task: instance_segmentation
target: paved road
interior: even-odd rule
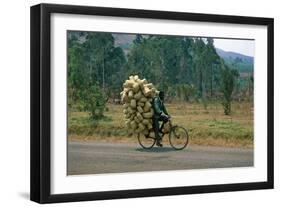
[[[175,151],[169,146],[161,148],[156,147],[150,150],[141,149],[137,144],[111,143],[83,142],[68,142],[68,174],[71,175],[87,174],[108,173],[133,172],[167,170],[190,169],[222,168],[231,167],[240,167],[253,166],[253,149],[228,148],[218,147],[189,146],[188,148],[181,151]]]

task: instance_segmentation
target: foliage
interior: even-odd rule
[[[83,110],[89,111],[92,119],[100,119],[103,115],[103,113],[107,96],[118,96],[115,94],[119,94],[119,89],[122,82],[122,71],[125,61],[125,56],[122,49],[114,46],[114,38],[110,33],[68,32],[68,91],[71,93],[68,93],[70,103],[76,103],[83,106]]]
[[[222,104],[224,109],[224,113],[225,115],[229,115],[231,113],[231,109],[232,93],[234,89],[235,84],[235,80],[239,75],[238,71],[236,70],[230,69],[228,66],[224,65],[223,66],[221,76],[221,91],[223,95],[222,96]]]
[[[106,100],[104,95],[98,86],[93,86],[95,85],[91,86],[86,90],[81,90],[80,96],[84,111],[88,111],[92,120],[97,120],[103,118],[103,113],[105,109],[105,106]]]
[[[191,101],[192,98],[196,96],[196,90],[194,86],[193,85],[185,84],[177,84],[176,86],[175,84],[175,89],[176,93],[175,96],[178,97],[179,100],[184,101]]]
[[[252,103],[243,102],[243,103],[233,101],[232,105],[233,111],[231,118],[223,115],[223,110],[219,103],[209,103],[208,110],[209,113],[206,113],[202,105],[197,103],[177,103],[167,104],[167,108],[172,116],[174,124],[179,124],[188,129],[189,129],[189,134],[192,144],[207,145],[232,146],[253,146],[253,140],[254,136],[253,131],[253,113],[250,112],[250,108],[252,107]],[[69,138],[105,141],[109,140],[113,142],[135,142],[136,137],[131,135],[124,126],[124,123],[120,121],[123,117],[123,110],[122,105],[108,104],[109,110],[104,113],[106,117],[111,117],[111,122],[107,118],[99,120],[98,124],[93,125],[92,121],[88,119],[88,114],[84,112],[70,112],[68,118],[68,132]],[[167,135],[162,141],[168,141]]]
[[[238,100],[244,97],[253,96],[253,75],[249,72],[253,68],[247,68],[248,74],[243,74],[239,77],[234,75],[233,72],[241,69],[245,63],[238,59],[231,60],[230,62],[224,62],[218,55],[212,38],[205,38],[177,36],[149,35],[137,34],[130,44],[126,43],[126,48],[118,46],[115,39],[117,34],[98,32],[80,32],[70,31],[67,34],[68,48],[68,98],[70,106],[79,105],[87,106],[82,109],[92,111],[89,106],[89,100],[93,99],[98,94],[102,94],[105,100],[120,99],[119,91],[122,91],[122,84],[126,78],[133,74],[137,74],[155,85],[158,90],[162,90],[166,92],[166,99],[171,102],[174,101],[183,101],[187,102],[200,100],[207,107],[208,100],[217,100],[223,93],[223,105],[225,109],[225,113],[229,114],[231,110],[230,103],[234,96]]]

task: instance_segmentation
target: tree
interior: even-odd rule
[[[166,90],[169,100],[177,99],[185,101],[198,100],[209,101],[207,100],[222,92],[226,113],[230,113],[230,107],[231,97],[234,93],[230,86],[233,84],[228,71],[233,69],[235,65],[230,65],[229,62],[224,62],[217,54],[213,38],[175,36],[153,35],[146,35],[136,34],[134,40],[130,43],[130,47],[126,47],[126,57],[122,44],[115,40],[116,36],[110,33],[96,32],[68,32],[68,80],[69,98],[73,102],[82,102],[85,98],[81,98],[77,95],[89,91],[92,86],[96,87],[95,91],[100,90],[106,98],[118,98],[125,77],[136,74],[153,82],[158,90]],[[241,82],[241,87],[234,89],[238,92],[245,88],[252,88],[251,81],[245,78]],[[241,59],[234,60],[242,67]]]
[[[73,35],[68,38],[68,49],[67,47],[68,53],[67,52],[68,57],[68,61],[67,64],[68,68],[67,73],[68,79],[67,84],[69,93],[69,98],[74,102],[78,100],[79,98],[79,91],[83,89],[87,83],[87,79],[88,75],[86,64],[84,60],[85,56],[84,49],[80,43],[78,41],[77,37]]]
[[[195,76],[193,79],[197,81],[193,83],[197,86],[199,93],[200,94],[198,94],[200,98],[207,99],[209,95],[210,96],[212,97],[214,93],[213,92],[217,90],[218,83],[219,71],[220,58],[217,53],[215,48],[213,38],[193,38],[194,40],[192,46],[192,62],[194,66],[194,72]]]
[[[140,44],[143,40],[143,38],[141,34],[136,34],[136,36],[133,42],[135,44]]]
[[[217,78],[218,74],[217,67],[216,67],[219,63],[220,62],[220,58],[218,55],[214,46],[214,42],[213,38],[207,38],[206,51],[205,61],[206,73],[206,80],[208,87],[208,92],[209,92],[211,97],[213,96],[213,92],[215,84],[214,83],[214,82]]]
[[[129,75],[135,73],[140,75],[148,79],[152,82],[156,83],[156,86],[162,90],[167,89],[167,86],[182,83],[180,84],[185,84],[193,81],[193,79],[190,75],[192,62],[191,49],[192,39],[187,37],[159,36],[152,35],[146,36],[136,35],[136,39],[133,41],[133,45],[128,56],[128,61],[126,67]]]
[[[226,115],[230,115],[231,111],[231,109],[232,93],[235,85],[235,81],[239,74],[237,70],[230,69],[229,67],[224,64],[222,65],[221,76],[221,85],[222,99],[222,103],[224,110],[224,114]]]
[[[115,47],[107,54],[106,59],[106,63],[105,68],[106,66],[107,70],[105,78],[105,82],[107,83],[106,87],[107,89],[106,93],[108,97],[116,98],[119,97],[120,92],[122,89],[123,80],[125,76],[124,66],[126,62],[125,55],[123,51],[120,47]]]
[[[109,74],[110,74],[107,70],[108,68],[106,67],[107,63],[107,57],[109,53],[111,53],[114,48],[114,39],[111,33],[88,33],[86,40],[83,44],[83,48],[85,48],[85,57],[84,61],[85,61],[88,67],[89,75],[89,82],[92,84],[97,84],[101,86],[103,90],[105,90],[106,82],[105,77]]]
[[[193,57],[196,76],[195,81],[196,79],[196,83],[195,83],[198,89],[199,95],[198,93],[199,97],[200,97],[204,96],[205,92],[204,82],[203,78],[204,68],[204,52],[205,44],[202,38],[194,38],[193,51]]]
[[[98,86],[94,85],[93,85],[86,89],[80,92],[80,96],[82,104],[84,110],[89,112],[91,120],[98,120],[104,117],[103,113],[105,109],[106,99],[102,91]]]
[[[120,91],[122,86],[121,81],[122,81],[121,72],[126,61],[124,53],[122,49],[114,46],[114,39],[111,33],[99,33],[85,32],[81,33],[77,32],[68,32],[68,42],[67,46],[68,54],[68,92],[69,103],[73,104],[77,104],[82,107],[84,111],[89,111],[92,119],[99,119],[103,116],[103,112],[105,107],[106,93],[108,91],[108,96],[113,90],[116,93]]]

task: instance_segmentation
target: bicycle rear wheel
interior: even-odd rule
[[[185,148],[188,145],[189,139],[188,133],[186,129],[182,127],[178,126],[175,126],[171,128],[169,135],[169,140],[170,144],[173,148],[177,150],[181,150]]]
[[[143,147],[142,148],[146,149],[150,149],[155,145],[156,141],[157,140],[153,137],[143,135],[145,134],[139,133],[138,136],[138,140],[139,144]]]

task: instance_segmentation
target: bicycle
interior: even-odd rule
[[[185,148],[188,144],[189,140],[189,137],[188,132],[184,127],[176,125],[172,125],[172,123],[170,119],[168,121],[169,127],[169,131],[167,132],[163,132],[164,124],[165,124],[163,121],[159,130],[159,136],[160,134],[162,141],[165,134],[169,134],[169,142],[173,149],[174,148],[176,150],[181,150]],[[139,133],[138,134],[138,141],[142,148],[147,149],[151,149],[155,144],[157,140],[156,141],[155,134],[153,128],[152,128],[147,135],[146,135]],[[154,134],[154,136],[151,136],[151,134]]]

